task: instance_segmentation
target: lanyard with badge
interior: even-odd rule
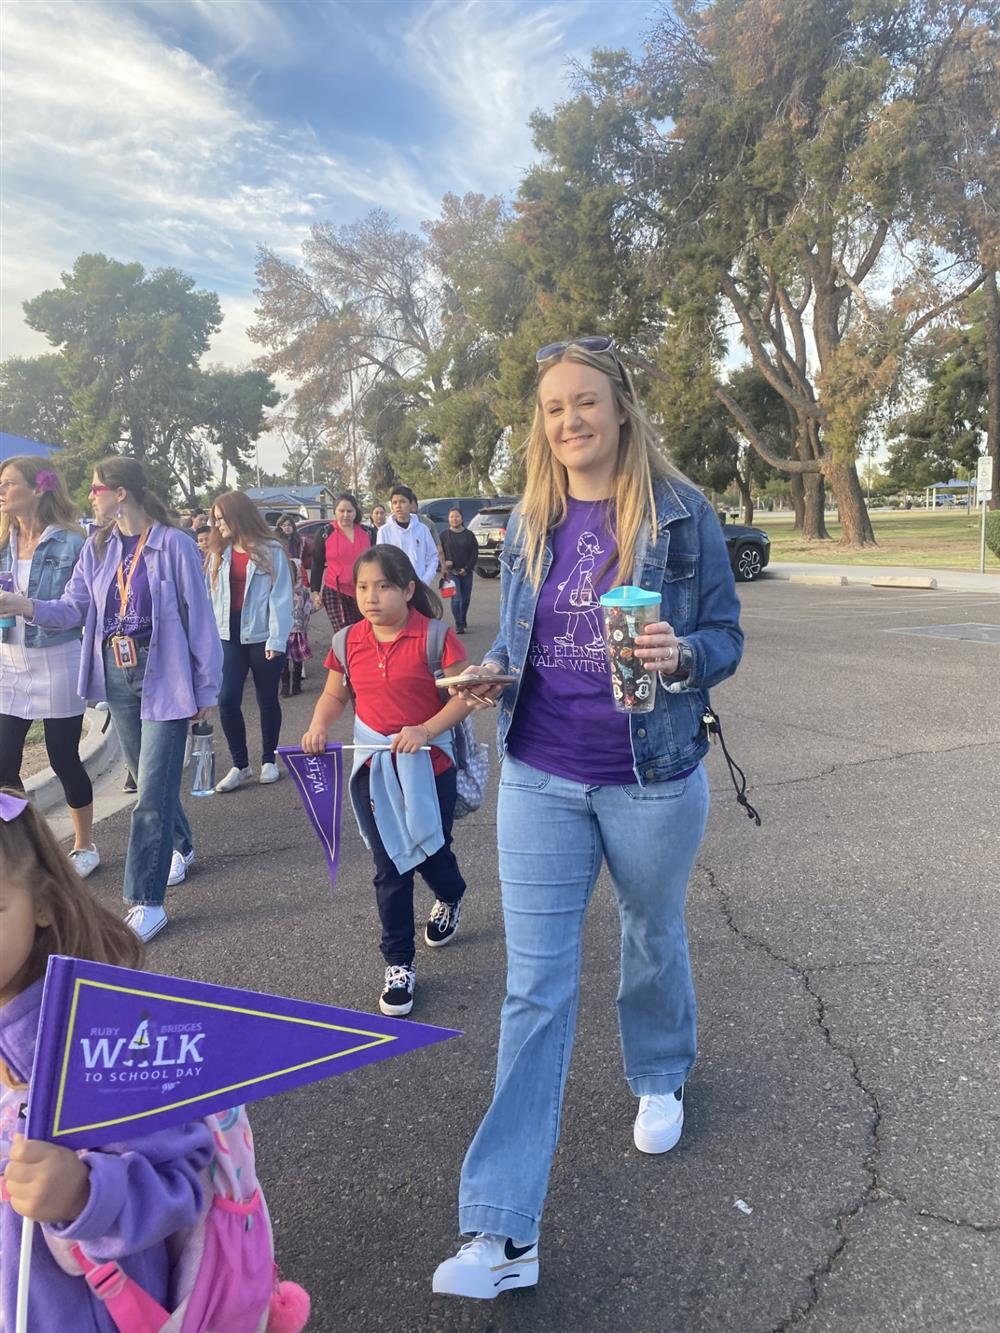
[[[127,578],[124,574],[124,554],[120,561],[116,573],[116,577],[120,600],[119,613],[119,633],[111,637],[110,642],[116,665],[120,668],[128,668],[136,666],[138,659],[136,644],[133,637],[124,633],[129,595],[133,578],[137,569],[142,551],[151,529],[147,528],[140,538],[133,555]]]

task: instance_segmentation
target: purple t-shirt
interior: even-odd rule
[[[106,601],[103,625],[103,638],[123,633],[136,638],[148,638],[152,630],[152,605],[144,554],[140,554],[139,561],[129,587],[124,622],[120,615],[121,598],[117,578],[113,578]],[[121,535],[122,551],[122,576],[127,582],[139,540],[139,535],[131,536]]]
[[[628,717],[614,709],[598,598],[615,584],[616,560],[604,569],[616,547],[608,521],[614,502],[569,500],[566,520],[550,534],[553,560],[538,599],[529,650],[518,701],[507,738],[507,748],[514,757],[538,769],[579,782],[602,785],[635,784]]]

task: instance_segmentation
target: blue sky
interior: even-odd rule
[[[533,155],[526,119],[535,107],[550,107],[569,95],[568,64],[597,46],[637,48],[655,18],[656,0],[208,0],[6,0],[3,25],[4,120],[2,356],[36,354],[48,345],[24,325],[19,303],[57,282],[79,252],[92,249],[148,266],[175,265],[220,294],[226,319],[208,359],[237,365],[255,354],[244,333],[252,319],[254,247],[262,242],[294,258],[312,222],[349,222],[380,205],[411,227],[436,214],[443,193],[473,190],[511,195]]]

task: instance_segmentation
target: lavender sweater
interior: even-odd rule
[[[35,1230],[31,1274],[29,1322],[30,1330],[70,1330],[74,1333],[114,1333],[115,1326],[82,1277],[65,1274],[49,1250],[47,1235],[79,1244],[93,1261],[114,1260],[158,1302],[166,1304],[169,1267],[165,1242],[171,1234],[194,1223],[204,1202],[202,1172],[212,1158],[212,1137],[205,1123],[196,1122],[81,1154],[90,1169],[90,1198],[84,1210],[72,1224],[48,1224]],[[40,980],[0,1009],[0,1056],[23,1081],[29,1077],[34,1053],[43,984]],[[22,1219],[6,1201],[0,1207],[0,1329],[10,1333],[14,1327]],[[0,1089],[0,1167],[6,1167],[11,1141],[25,1127],[19,1113],[27,1094],[4,1087]]]
[[[141,718],[146,721],[168,721],[189,718],[202,708],[216,706],[221,682],[222,646],[203,578],[201,555],[195,543],[179,529],[157,523],[152,526],[143,552],[152,604],[152,632],[141,700]],[[34,602],[34,623],[49,629],[65,629],[83,624],[83,639],[78,693],[85,699],[106,700],[103,657],[103,620],[109,590],[115,580],[123,549],[116,527],[109,537],[103,557],[97,558],[93,537],[86,542],[61,599]]]

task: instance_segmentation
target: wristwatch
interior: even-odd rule
[[[669,673],[660,671],[660,675],[665,685],[673,684],[690,676],[694,668],[694,657],[693,648],[682,638],[678,643],[678,659],[676,669]]]

